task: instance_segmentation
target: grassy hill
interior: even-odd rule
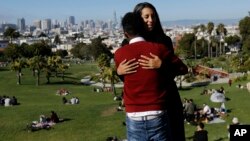
[[[124,112],[117,112],[116,109],[118,102],[113,100],[113,96],[110,92],[95,93],[92,86],[84,86],[79,83],[81,78],[86,75],[98,72],[98,68],[93,64],[85,64],[81,65],[72,65],[67,72],[65,80],[63,82],[61,78],[51,77],[51,84],[46,84],[46,79],[42,75],[40,87],[35,85],[35,79],[29,69],[23,70],[22,85],[17,85],[15,72],[0,68],[0,95],[16,96],[20,105],[8,107],[0,106],[0,141],[84,141],[104,141],[109,136],[116,136],[120,139],[126,138],[126,128],[121,124],[125,120],[125,116]],[[250,94],[244,89],[237,89],[234,82],[232,87],[227,86],[227,84],[209,85],[208,88],[213,88],[217,89],[222,85],[226,91],[226,95],[230,100],[226,102],[226,106],[230,111],[229,116],[225,118],[226,123],[210,124],[206,124],[205,127],[209,134],[209,140],[227,140],[227,131],[226,127],[234,116],[238,117],[242,123],[250,123],[250,118],[247,112],[250,107],[249,102]],[[41,114],[49,116],[51,110],[55,110],[60,118],[65,118],[64,122],[54,125],[51,130],[41,130],[33,132],[27,132],[26,127],[27,123],[31,123],[33,121],[38,121]],[[209,96],[201,95],[200,94],[204,87],[200,87],[187,90],[180,90],[181,98],[193,98],[198,107],[204,103],[217,107],[218,103],[213,103],[209,100]],[[67,100],[75,96],[80,99],[80,104],[76,105],[62,105],[62,96],[56,95],[56,91],[61,88],[64,88],[69,90],[72,94],[66,96]],[[188,125],[186,124],[186,138],[192,136],[196,126]],[[118,93],[120,93],[122,89],[117,89]],[[244,84],[247,82],[243,82],[240,84]]]

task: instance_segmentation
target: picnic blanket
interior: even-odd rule
[[[224,123],[226,121],[220,118],[214,118],[214,119],[208,122],[208,124],[220,123]]]

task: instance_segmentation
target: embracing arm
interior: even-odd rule
[[[157,56],[151,53],[150,54],[151,57],[146,57],[148,56],[141,55],[141,59],[138,60],[139,64],[145,69],[155,69],[162,68],[168,70],[168,72],[171,72],[171,76],[174,78],[175,76],[182,75],[186,74],[188,72],[188,68],[187,67],[182,61],[182,60],[175,55],[171,54],[168,54],[172,57],[167,57],[167,59],[166,60],[162,60]]]
[[[148,69],[156,69],[161,67],[162,61],[159,57],[152,53],[150,53],[150,55],[152,58],[145,56],[146,55],[141,55],[141,59],[138,59],[139,64],[143,67],[141,68]]]
[[[117,74],[119,75],[123,75],[127,74],[134,73],[136,72],[136,68],[137,68],[139,67],[138,63],[135,58],[127,61],[126,59],[121,62],[117,68]]]
[[[124,81],[124,75],[134,73],[136,72],[136,68],[140,67],[139,66],[138,63],[135,58],[127,61],[126,59],[122,61],[119,65],[117,63],[118,67],[117,65],[117,69],[116,71],[119,78],[123,81]]]

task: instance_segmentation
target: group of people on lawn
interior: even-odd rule
[[[9,106],[18,105],[17,98],[14,96],[10,97],[5,95],[1,96],[0,97],[0,106],[4,106],[7,107]]]
[[[185,97],[183,105],[183,107],[184,118],[187,122],[189,124],[195,124],[199,122],[202,122],[207,123],[215,118],[221,117],[226,114],[226,111],[224,103],[222,103],[220,108],[218,108],[210,107],[208,104],[204,103],[199,109],[194,103],[192,99],[186,99]]]

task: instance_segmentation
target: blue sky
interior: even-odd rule
[[[145,0],[0,0],[0,23],[4,21],[11,23],[16,23],[17,19],[22,17],[26,19],[26,23],[32,23],[33,20],[39,19],[43,19],[47,18],[56,19],[60,21],[65,21],[70,15],[75,16],[77,24],[80,21],[89,19],[100,20],[106,20],[113,19],[113,14],[115,10],[118,19],[128,11],[132,11],[134,7],[137,3],[147,1]],[[161,21],[169,20],[192,19],[235,19],[242,18],[248,15],[248,11],[250,11],[250,0],[147,0],[151,3],[157,8]]]

